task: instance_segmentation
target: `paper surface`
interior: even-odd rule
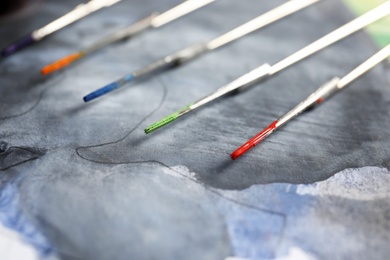
[[[39,76],[40,68],[156,10],[166,10],[180,1],[127,1],[95,14],[55,34],[46,40],[0,62],[0,183],[2,196],[17,196],[15,208],[45,241],[39,251],[42,258],[56,255],[62,259],[222,259],[230,257],[253,259],[285,258],[292,254],[299,254],[320,259],[324,258],[383,259],[389,255],[388,194],[387,188],[379,195],[374,192],[378,182],[388,180],[390,161],[390,67],[384,62],[322,106],[297,118],[234,163],[228,155],[244,142],[287,111],[325,82],[335,76],[343,76],[378,50],[369,36],[362,31],[241,94],[222,99],[148,136],[143,133],[143,128],[266,62],[273,64],[355,17],[338,0],[328,0],[279,22],[182,67],[126,87],[90,104],[83,104],[83,95],[157,59],[195,43],[209,40],[284,2],[280,1],[220,1],[167,26],[105,49],[65,70],[47,77]],[[78,1],[56,1],[45,2],[40,11],[12,21],[2,21],[0,28],[0,45],[4,46],[74,7]],[[355,185],[362,185],[365,192],[356,191],[349,196],[339,196],[334,185],[338,183],[348,190],[350,178]],[[1,207],[6,220],[13,219],[6,207]],[[317,190],[310,185],[318,182],[326,182]],[[352,168],[362,168],[353,171],[358,177],[345,170]],[[11,187],[12,193],[3,193]],[[369,178],[371,173],[379,178]]]

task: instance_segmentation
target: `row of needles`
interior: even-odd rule
[[[149,134],[206,105],[224,96],[239,93],[278,74],[293,65],[345,38],[386,16],[390,15],[390,0],[373,9],[324,36],[273,65],[266,63],[258,67],[200,99],[171,114],[146,128],[144,132]],[[290,0],[285,3],[212,40],[195,44],[157,60],[85,96],[82,100],[89,102],[124,86],[130,82],[142,78],[151,76],[157,73],[183,65],[201,56],[225,46],[245,36],[302,10],[322,0]],[[217,0],[188,0],[162,13],[154,12],[134,23],[101,39],[93,44],[56,61],[44,67],[41,72],[44,76],[62,69],[96,51],[120,41],[131,38],[147,30],[159,28],[169,23],[212,3]],[[234,160],[241,156],[262,141],[268,136],[303,112],[320,104],[347,86],[390,56],[390,45],[388,45],[359,66],[343,77],[335,77],[315,91],[295,107],[277,120],[272,123],[231,154],[231,158]],[[40,41],[55,32],[103,8],[116,4],[123,0],[92,0],[87,3],[78,6],[63,16],[45,26],[34,31],[27,36],[5,48],[0,54],[3,58],[11,55],[27,46]]]

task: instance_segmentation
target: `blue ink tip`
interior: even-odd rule
[[[91,93],[83,97],[84,102],[89,102],[108,93],[117,89],[125,83],[133,79],[134,78],[132,75],[128,75],[123,78],[123,79],[116,82],[110,84]]]
[[[83,100],[86,102],[92,101],[93,100],[110,92],[116,89],[120,86],[118,83],[119,82],[114,82],[89,94],[84,97]]]

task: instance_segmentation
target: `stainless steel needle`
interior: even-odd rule
[[[360,30],[372,23],[390,14],[390,1],[386,1],[386,2],[339,28],[284,59],[273,66],[265,64],[240,77],[232,82],[218,89],[211,94],[191,104],[159,121],[145,129],[145,133],[150,133],[175,120],[180,117],[185,115],[192,111],[221,97],[234,92],[243,90],[250,86],[254,85],[255,83],[270,77],[317,52]]]
[[[77,21],[101,9],[112,5],[123,0],[92,0],[87,3],[78,5],[75,9],[69,12],[63,16],[43,27],[34,31],[29,35],[18,41],[14,43],[10,46],[1,51],[1,57],[5,57],[15,53],[16,52],[25,47],[39,41],[43,39],[49,35]]]
[[[270,24],[281,19],[317,2],[321,0],[291,0],[286,3],[254,19],[219,37],[207,43],[196,44],[182,50],[171,55],[169,55],[135,72],[131,73],[112,83],[91,93],[84,97],[84,101],[88,102],[106,94],[122,86],[128,82],[140,77],[146,76],[162,70],[179,66],[201,55],[221,47]]]
[[[152,28],[158,28],[168,23],[194,11],[211,3],[217,0],[189,0],[161,14],[156,12],[144,18],[133,24],[114,33],[83,49],[67,56],[46,66],[41,70],[42,74],[46,75],[55,71],[59,70],[88,55],[102,48],[114,43],[134,36],[139,33]]]
[[[381,50],[351,72],[342,78],[335,77],[315,91],[304,100],[291,110],[255,136],[231,154],[231,158],[234,160],[242,155],[258,144],[275,131],[306,110],[316,105],[321,104],[327,99],[344,88],[380,63],[390,56],[390,44]]]

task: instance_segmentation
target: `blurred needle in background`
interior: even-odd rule
[[[155,73],[162,70],[180,66],[185,63],[194,59],[199,56],[208,52],[219,48],[244,36],[292,14],[321,0],[291,0],[286,3],[252,20],[221,36],[207,43],[196,44],[175,53],[167,56],[137,71],[127,75],[117,81],[112,83],[89,94],[83,98],[85,102],[88,102],[112,91],[137,78]]]
[[[40,41],[49,35],[95,12],[103,8],[108,7],[123,0],[91,0],[90,2],[83,4],[78,5],[77,7],[63,16],[59,18],[45,26],[39,29],[35,30],[28,36],[14,43],[8,47],[2,50],[1,56],[4,57],[11,55],[15,53],[23,48]]]
[[[44,67],[40,72],[45,75],[61,69],[86,56],[102,48],[114,43],[134,36],[148,29],[154,28],[158,28],[198,9],[216,1],[217,0],[188,0],[164,13],[160,14],[156,12],[143,19],[106,37],[95,43],[77,52],[71,54],[55,62]]]

